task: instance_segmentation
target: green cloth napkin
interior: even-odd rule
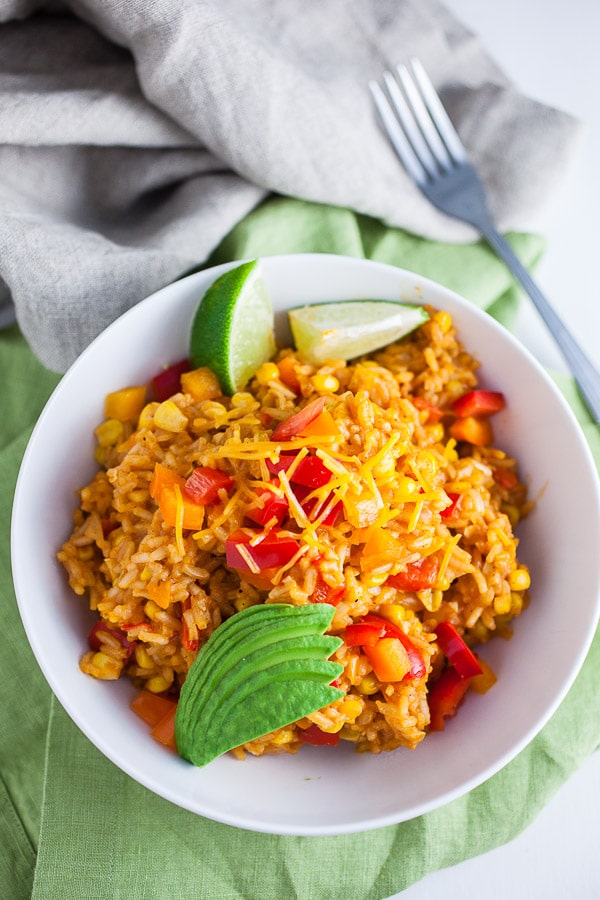
[[[471,793],[431,813],[405,823],[359,834],[318,838],[285,837],[251,833],[197,817],[150,793],[116,768],[87,741],[53,698],[32,656],[19,619],[10,577],[9,515],[19,463],[35,420],[60,377],[44,369],[32,355],[16,328],[0,333],[0,480],[0,576],[2,636],[0,670],[4,706],[0,734],[0,880],[5,897],[68,900],[196,898],[255,900],[298,898],[381,900],[415,882],[427,873],[484,852],[513,838],[531,821],[555,791],[600,744],[600,716],[588,714],[596,707],[600,677],[600,641],[597,637],[578,678],[558,711],[538,736],[512,763]],[[509,324],[518,298],[501,263],[481,244],[453,245],[432,243],[344,210],[275,197],[249,215],[224,241],[209,264],[237,258],[293,252],[326,252],[370,258],[416,270],[449,286]],[[570,378],[561,378],[561,384],[600,460],[600,436],[578,399]],[[513,234],[510,241],[528,266],[534,264],[543,249],[540,237]]]

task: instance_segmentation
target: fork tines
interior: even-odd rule
[[[397,154],[411,177],[420,185],[439,174],[467,161],[466,151],[423,66],[418,59],[412,57],[408,65],[395,66],[395,73],[388,71],[383,73],[384,89],[375,80],[369,81],[369,87],[382,123]]]

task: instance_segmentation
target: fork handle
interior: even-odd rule
[[[554,310],[538,286],[502,235],[490,224],[478,224],[478,230],[506,265],[532,300],[538,312],[550,331],[570,368],[581,393],[595,419],[596,424],[600,424],[600,375]]]

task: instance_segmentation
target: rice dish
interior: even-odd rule
[[[165,400],[154,399],[141,388],[134,416],[109,416],[96,428],[98,473],[79,493],[73,532],[58,553],[72,589],[99,617],[79,665],[83,672],[98,679],[130,678],[136,688],[174,701],[199,650],[220,623],[253,604],[329,602],[336,607],[329,633],[345,638],[351,628],[376,615],[401,630],[422,662],[423,676],[389,680],[379,677],[366,645],[345,640],[332,657],[344,667],[336,683],[345,695],[334,703],[234,750],[235,755],[295,752],[307,743],[352,742],[358,751],[377,752],[416,747],[432,728],[431,697],[448,663],[436,634],[441,623],[451,623],[467,646],[477,648],[494,637],[510,638],[511,624],[527,604],[529,573],[519,562],[514,528],[530,507],[515,461],[490,441],[474,443],[456,437],[454,403],[477,386],[478,361],[460,345],[448,312],[430,310],[430,319],[408,337],[358,361],[331,360],[316,369],[287,347],[260,368],[245,390],[225,398],[210,370],[183,372],[179,389]],[[221,472],[224,477],[211,501],[199,506],[198,518],[185,524],[181,499],[170,514],[159,502],[161,476],[182,485],[197,468]],[[315,429],[272,441],[273,429],[316,402],[327,418]],[[290,545],[294,552],[269,567],[255,564],[252,541],[263,543],[266,534],[279,549]],[[294,484],[294,473],[307,458],[328,475],[315,486]],[[227,564],[232,541],[240,551],[240,564]],[[485,691],[494,678],[485,668],[480,688]]]

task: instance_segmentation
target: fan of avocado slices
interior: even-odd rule
[[[199,652],[182,687],[175,720],[175,739],[179,754],[196,766],[203,767],[229,750],[290,724],[328,705],[343,696],[343,692],[331,684],[343,671],[342,665],[328,659],[342,643],[341,638],[324,634],[333,619],[334,607],[329,604],[312,604],[298,607],[287,604],[264,604],[250,607],[234,615],[217,628]]]

